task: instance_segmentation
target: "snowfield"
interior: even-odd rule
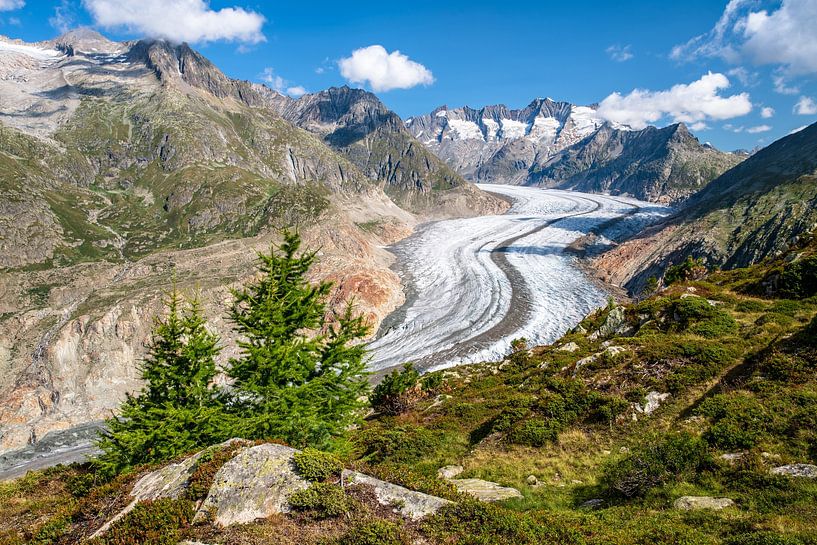
[[[512,339],[523,337],[532,345],[551,343],[573,327],[592,310],[606,304],[608,294],[579,270],[574,257],[565,251],[570,244],[593,230],[602,240],[621,238],[668,214],[669,210],[658,205],[626,198],[505,185],[479,184],[480,188],[512,199],[514,204],[507,214],[435,222],[422,227],[413,235],[393,248],[407,293],[406,303],[383,322],[377,337],[370,345],[372,370],[388,369],[410,361],[423,370],[439,369],[459,364],[498,360],[508,354]]]

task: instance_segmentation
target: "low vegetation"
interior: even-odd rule
[[[520,344],[506,361],[450,369],[421,376],[410,365],[385,377],[369,398],[375,412],[342,432],[333,428],[327,439],[303,450],[295,459],[296,469],[311,485],[291,497],[292,513],[220,530],[205,522],[191,522],[191,505],[203,498],[216,471],[235,453],[236,445],[208,450],[200,458],[185,498],[147,503],[119,521],[99,543],[168,543],[186,539],[209,543],[404,544],[422,540],[433,545],[568,544],[816,545],[817,537],[817,479],[773,474],[770,469],[787,464],[817,462],[817,296],[814,292],[814,243],[795,249],[787,260],[734,271],[686,274],[642,301],[621,307],[612,304],[589,317],[552,346],[530,348]],[[152,466],[133,465],[119,475],[101,479],[89,466],[57,467],[0,486],[0,541],[11,543],[80,543],[122,506],[131,483]],[[345,487],[340,475],[344,466],[455,502],[421,521],[408,521],[376,502],[370,490]],[[456,491],[450,482],[436,476],[440,467],[454,464],[464,467],[460,477],[485,479],[518,489],[523,497],[485,505]],[[726,497],[735,503],[723,509],[684,510],[674,506],[681,496]],[[300,439],[304,435],[285,436],[283,426],[262,439]]]

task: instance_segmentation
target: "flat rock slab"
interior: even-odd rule
[[[796,464],[793,464],[776,467],[771,469],[770,473],[774,475],[782,475],[794,477],[817,478],[817,465],[800,463]]]
[[[298,451],[290,447],[274,444],[264,444],[243,449],[217,472],[207,497],[196,514],[196,520],[211,519],[213,523],[222,526],[246,523],[290,510],[288,498],[294,492],[308,488],[309,482],[297,475],[292,456]]]
[[[451,479],[450,481],[457,489],[460,492],[466,493],[475,497],[480,501],[487,502],[492,502],[523,497],[520,491],[511,487],[505,487],[493,482],[477,479]]]
[[[404,517],[416,520],[435,513],[444,506],[453,502],[444,499],[408,489],[361,473],[348,470],[344,470],[342,474],[343,481],[347,486],[362,485],[370,486],[373,490],[378,502],[382,505],[395,506],[395,511],[400,513]]]
[[[721,510],[728,507],[734,506],[734,501],[728,498],[717,498],[706,496],[684,496],[676,499],[673,505],[675,509],[688,510],[695,510],[704,509]]]

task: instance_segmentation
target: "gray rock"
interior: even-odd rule
[[[581,508],[590,509],[597,509],[601,508],[604,504],[604,499],[594,498],[583,502],[580,506]]]
[[[293,460],[295,449],[278,444],[265,444],[243,449],[231,460],[225,464],[216,474],[208,495],[197,512],[195,520],[203,520],[210,518],[216,524],[222,526],[245,523],[279,513],[288,512],[290,508],[287,498],[294,492],[308,488],[309,483],[298,475],[295,471]]]
[[[526,483],[531,486],[536,486],[540,483],[539,482],[537,477],[533,475],[529,475],[526,480]]]
[[[378,502],[382,505],[394,506],[396,512],[405,517],[416,520],[435,513],[444,506],[453,502],[444,499],[408,489],[361,473],[348,470],[344,470],[342,474],[343,482],[348,486],[363,485],[370,486],[373,490]]]
[[[609,337],[617,334],[620,335],[625,333],[629,329],[626,320],[625,309],[621,306],[615,306],[608,314],[601,326],[588,337],[592,340]]]
[[[655,391],[651,391],[646,396],[646,402],[642,405],[636,405],[636,409],[640,412],[648,415],[653,413],[664,401],[670,397],[670,393],[660,393]]]
[[[464,468],[459,465],[449,465],[438,469],[437,476],[442,479],[451,479],[457,476],[463,472]]]
[[[557,348],[558,351],[569,352],[571,353],[576,351],[580,348],[578,344],[574,342],[569,342]]]
[[[782,475],[794,477],[817,478],[817,465],[801,463],[779,466],[771,469],[770,473],[774,475]]]
[[[734,501],[728,498],[717,498],[706,496],[682,496],[675,500],[673,505],[675,509],[688,510],[695,510],[704,509],[721,510],[734,505]]]
[[[479,501],[488,502],[492,502],[515,498],[519,498],[523,497],[520,491],[511,487],[504,487],[496,483],[479,479],[454,479],[450,481],[456,487],[458,491],[475,496]]]

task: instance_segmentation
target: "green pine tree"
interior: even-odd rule
[[[104,453],[96,460],[101,470],[109,474],[115,474],[139,464],[162,461],[192,450],[219,442],[225,438],[227,431],[221,424],[221,411],[212,382],[216,374],[215,358],[220,350],[218,337],[207,330],[199,301],[194,298],[185,309],[181,309],[181,298],[175,286],[166,300],[167,317],[156,320],[148,353],[140,368],[145,385],[138,395],[128,395],[120,408],[119,414],[106,422],[107,430],[100,437],[98,445]]]
[[[363,345],[359,343],[367,335],[368,327],[361,317],[355,317],[350,306],[329,326],[326,320],[326,300],[331,288],[331,283],[310,284],[306,276],[316,257],[314,251],[298,255],[300,236],[286,231],[282,246],[266,254],[259,254],[261,277],[243,289],[234,291],[235,300],[230,314],[240,338],[241,357],[231,360],[228,374],[234,381],[234,398],[231,404],[235,434],[248,438],[280,438],[296,446],[321,446],[356,421],[358,410],[364,405],[358,400],[368,392]]]

